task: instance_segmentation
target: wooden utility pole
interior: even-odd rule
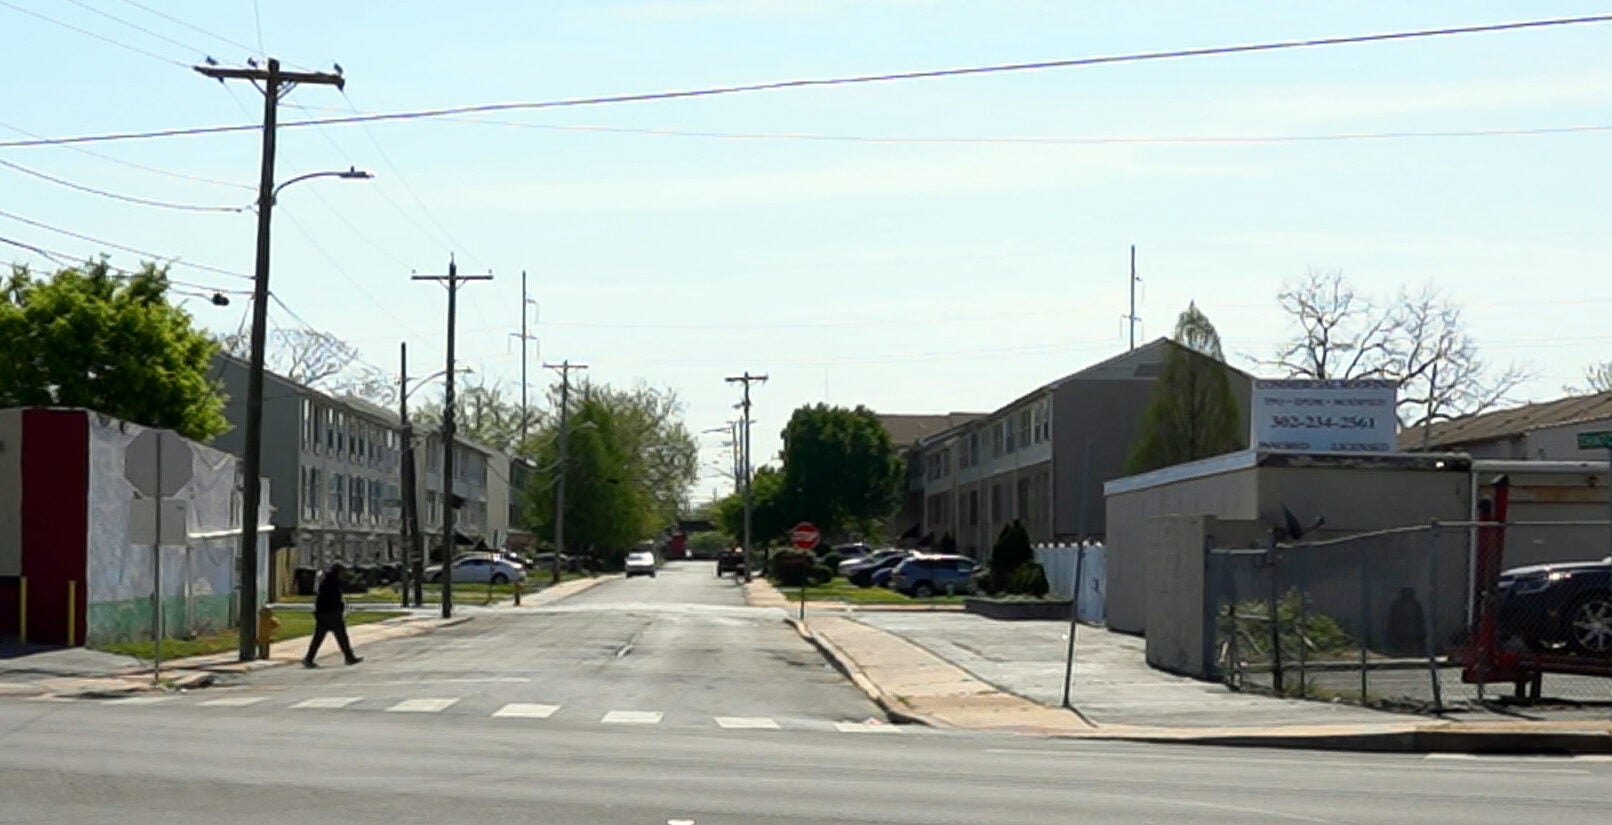
[[[751,577],[752,525],[753,502],[752,497],[752,472],[750,446],[751,405],[750,394],[750,386],[752,382],[765,383],[769,377],[765,374],[753,375],[747,371],[739,376],[731,376],[724,379],[730,383],[742,383],[743,387],[741,429],[741,462],[744,503],[744,534],[743,539],[745,580],[749,581]]]
[[[587,370],[586,364],[573,364],[567,360],[557,364],[544,364],[545,368],[558,370],[562,377],[557,468],[554,541],[555,546],[551,561],[551,584],[558,584],[561,576],[561,556],[564,550],[564,528],[565,496],[568,454],[569,399],[569,376],[571,370]]]
[[[299,83],[330,85],[343,90],[345,81],[339,73],[305,72],[283,72],[277,59],[269,58],[266,67],[232,68],[210,65],[192,67],[198,72],[221,82],[233,79],[259,83],[264,95],[260,182],[257,203],[258,218],[243,456],[244,491],[242,505],[238,655],[240,661],[253,661],[257,654],[256,631],[258,603],[257,571],[258,565],[257,539],[260,504],[264,365],[269,292],[270,224],[276,189],[274,179],[278,101]]]
[[[442,430],[443,458],[440,483],[443,509],[443,554],[441,580],[441,614],[444,619],[452,617],[452,577],[455,542],[455,496],[453,492],[455,431],[455,366],[456,298],[459,285],[465,281],[491,281],[493,275],[462,276],[458,274],[456,263],[451,256],[447,276],[412,275],[412,280],[444,282],[448,290],[446,363]]]

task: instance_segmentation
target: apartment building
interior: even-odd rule
[[[492,533],[490,520],[491,505],[496,498],[507,512],[507,479],[494,478],[489,470],[499,452],[495,449],[455,435],[453,478],[450,490],[460,503],[454,519],[458,546],[499,546],[499,538]],[[428,557],[439,560],[443,534],[444,508],[449,501],[443,494],[443,460],[445,456],[440,432],[416,433],[416,466],[419,470],[418,495],[421,531],[429,548]],[[493,486],[501,486],[501,491],[492,491]]]
[[[1143,412],[1150,401],[1167,352],[1180,344],[1162,338],[1039,387],[992,412],[923,438],[911,453],[914,473],[921,473],[922,502],[921,531],[939,541],[949,533],[962,553],[984,559],[1000,530],[1016,519],[1025,525],[1033,542],[1077,539],[1082,536],[1102,536],[1106,531],[1102,484],[1121,475]],[[1242,371],[1226,366],[1246,431],[1252,378]]]

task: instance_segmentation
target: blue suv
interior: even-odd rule
[[[926,598],[939,594],[957,594],[970,592],[972,588],[971,579],[978,566],[974,560],[959,555],[916,555],[898,564],[891,573],[888,587],[913,598]]]

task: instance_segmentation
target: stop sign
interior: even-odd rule
[[[794,547],[803,550],[811,550],[817,546],[821,538],[820,531],[812,524],[808,522],[801,522],[791,529],[791,542]]]

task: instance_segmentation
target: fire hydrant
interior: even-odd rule
[[[272,611],[267,605],[259,609],[258,616],[256,638],[258,649],[258,658],[265,659],[269,658],[270,644],[274,631],[280,627],[280,623],[275,617]]]

